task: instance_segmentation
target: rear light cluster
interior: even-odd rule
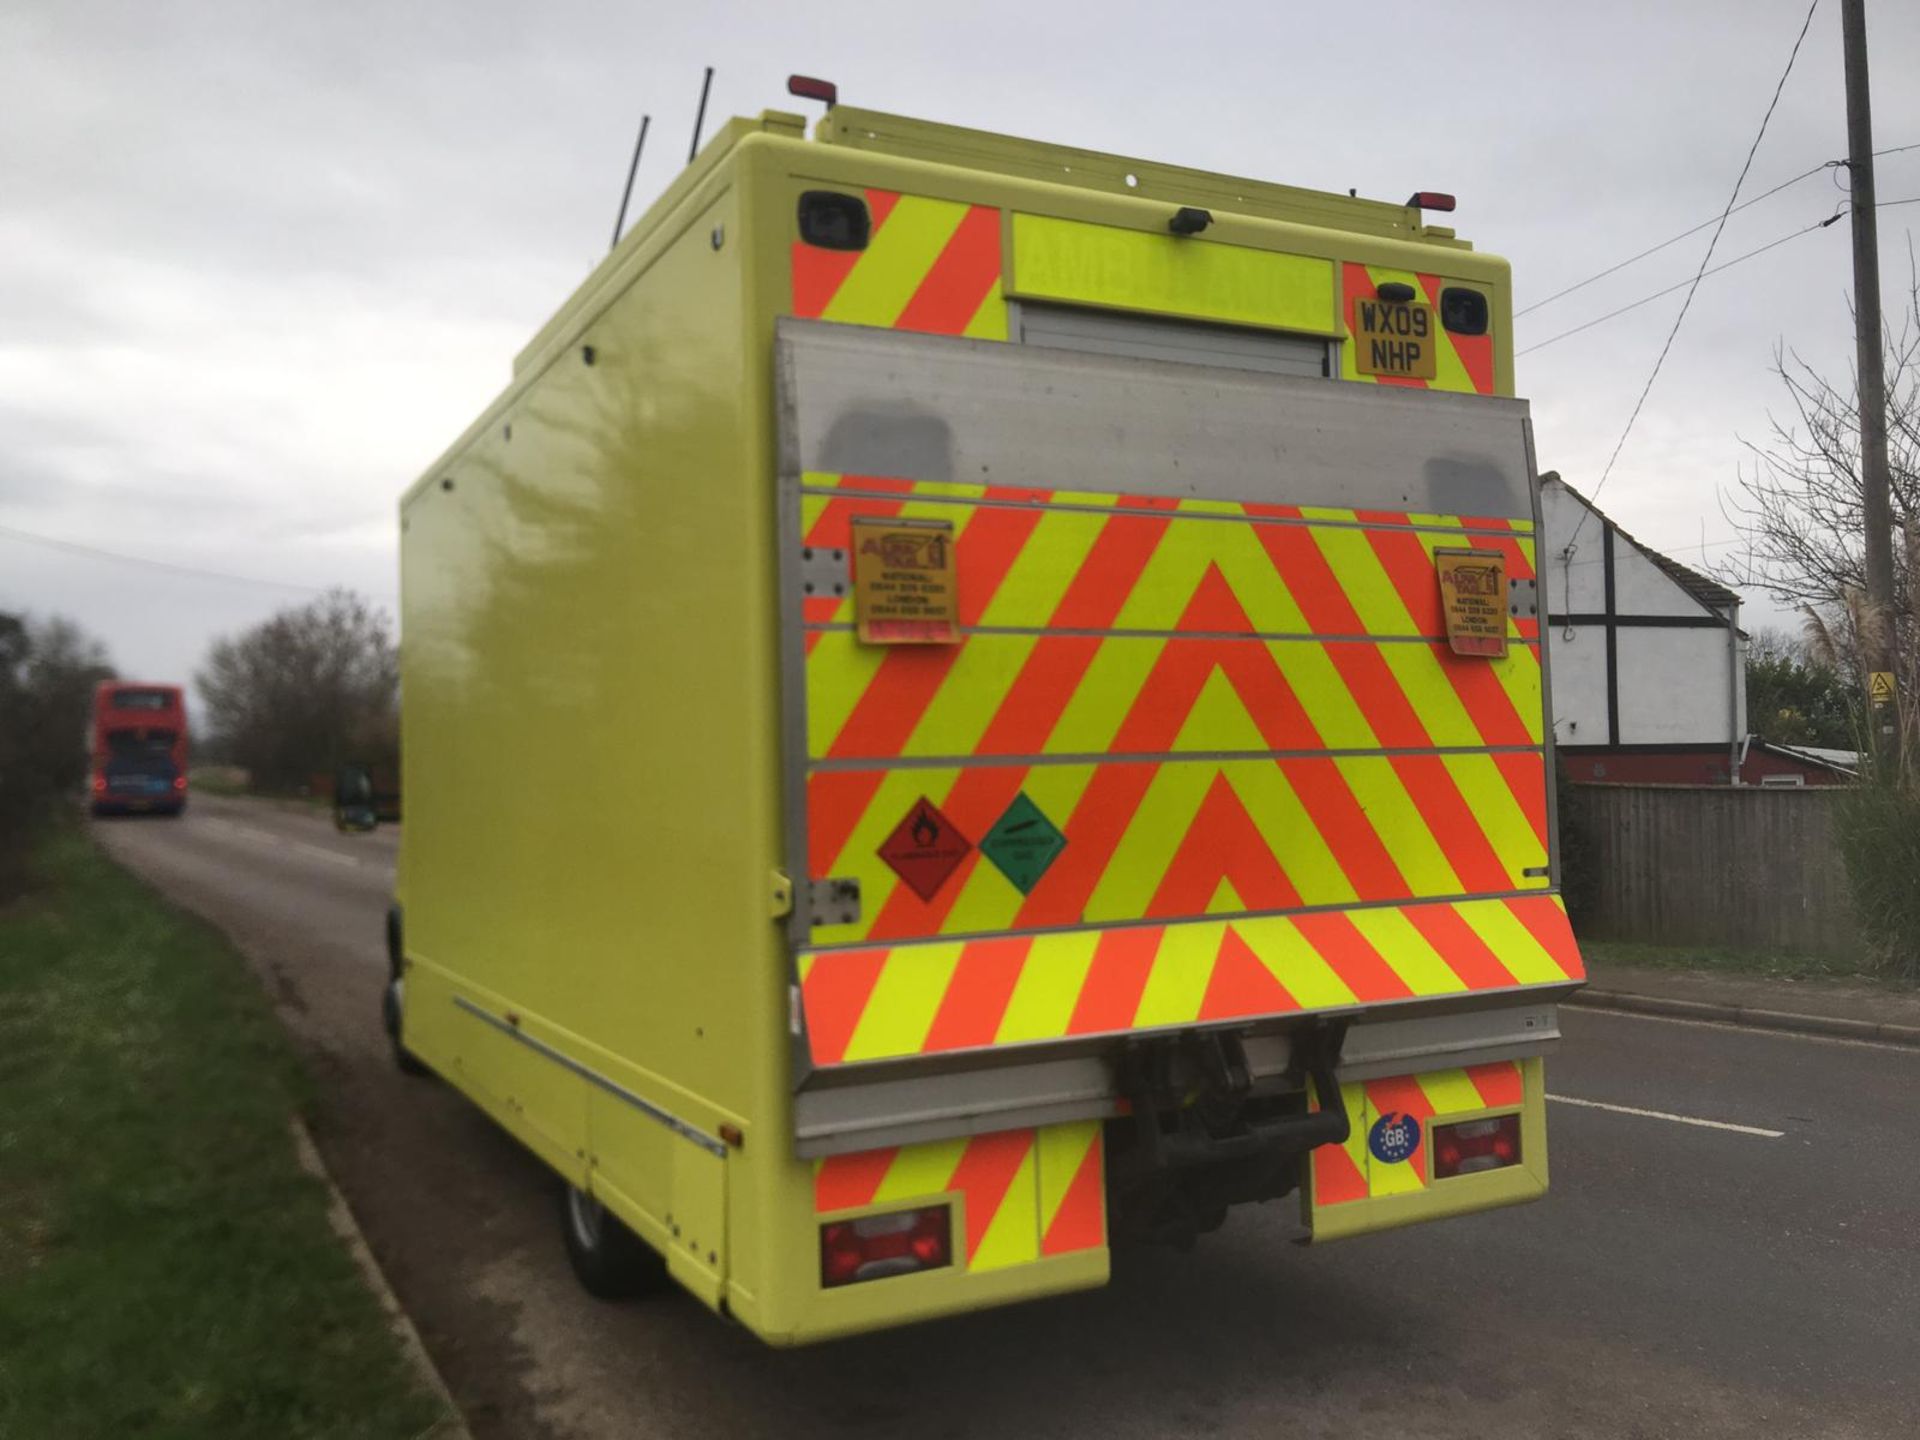
[[[183,776],[176,776],[172,782],[172,787],[178,791],[184,791],[187,787],[187,779]]]
[[[1433,1173],[1436,1180],[1508,1167],[1517,1164],[1520,1158],[1520,1126],[1518,1114],[1435,1126],[1433,1134]]]
[[[107,782],[104,776],[97,775],[92,778],[92,788],[95,793],[104,793],[107,787]]]
[[[821,1284],[827,1288],[947,1266],[951,1263],[950,1217],[945,1205],[825,1223],[821,1227]]]

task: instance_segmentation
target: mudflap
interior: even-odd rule
[[[1344,1143],[1315,1148],[1310,1160],[1311,1184],[1302,1187],[1302,1217],[1315,1243],[1540,1199],[1548,1188],[1543,1060],[1531,1058],[1344,1083],[1341,1098],[1352,1125]],[[1435,1128],[1518,1115],[1519,1151],[1513,1162],[1442,1177],[1435,1177]]]

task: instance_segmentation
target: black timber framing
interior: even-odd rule
[[[1603,626],[1606,676],[1607,740],[1604,746],[1581,747],[1561,745],[1567,751],[1607,748],[1627,752],[1638,748],[1621,744],[1617,634],[1620,629],[1708,629],[1724,631],[1729,627],[1730,618],[1713,610],[1696,596],[1688,596],[1702,611],[1701,615],[1621,614],[1618,610],[1615,567],[1616,528],[1611,520],[1593,511],[1602,522],[1603,608],[1601,612],[1574,612],[1548,615],[1549,626]],[[1688,746],[1651,746],[1652,750],[1681,750]],[[1726,748],[1719,742],[1713,742],[1702,748],[1718,750]]]
[[[1606,688],[1608,744],[1619,745],[1620,737],[1617,649],[1616,627],[1615,528],[1609,519],[1603,522],[1603,561]]]

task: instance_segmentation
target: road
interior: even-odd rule
[[[338,837],[310,810],[200,796],[183,820],[102,821],[95,829],[110,853],[230,934],[259,970],[318,1074],[317,1138],[392,1281],[480,1437],[1074,1437],[1907,1436],[1920,1427],[1920,1238],[1915,1222],[1920,1052],[1589,1012],[1564,1014],[1565,1043],[1550,1065],[1553,1193],[1543,1204],[1311,1250],[1286,1243],[1274,1212],[1242,1212],[1191,1252],[1123,1255],[1106,1290],[789,1353],[770,1351],[682,1296],[608,1307],[577,1290],[562,1254],[552,1187],[541,1168],[448,1087],[395,1073],[376,1020],[394,834]],[[1745,1128],[1719,1128],[1595,1107],[1609,1105]]]

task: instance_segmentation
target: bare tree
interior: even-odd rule
[[[397,746],[398,656],[388,617],[351,592],[336,589],[310,604],[281,612],[240,635],[216,640],[196,678],[215,740],[235,762],[248,768],[256,787],[295,790],[316,774],[328,774],[345,761],[391,761]]]
[[[1813,646],[1857,680],[1858,618],[1864,618],[1863,493],[1859,468],[1857,377],[1849,373],[1841,384],[1824,375],[1787,347],[1775,351],[1774,367],[1792,406],[1788,417],[1770,417],[1770,434],[1764,442],[1742,441],[1749,455],[1722,507],[1747,543],[1745,556],[1715,567],[1722,580],[1759,586],[1777,600],[1799,606],[1811,621]],[[1909,283],[1906,312],[1887,346],[1888,425],[1895,531],[1908,539],[1895,547],[1896,612],[1892,617],[1905,682],[1915,677],[1920,628],[1915,622],[1913,558],[1920,550],[1912,537],[1920,527],[1920,279]]]

